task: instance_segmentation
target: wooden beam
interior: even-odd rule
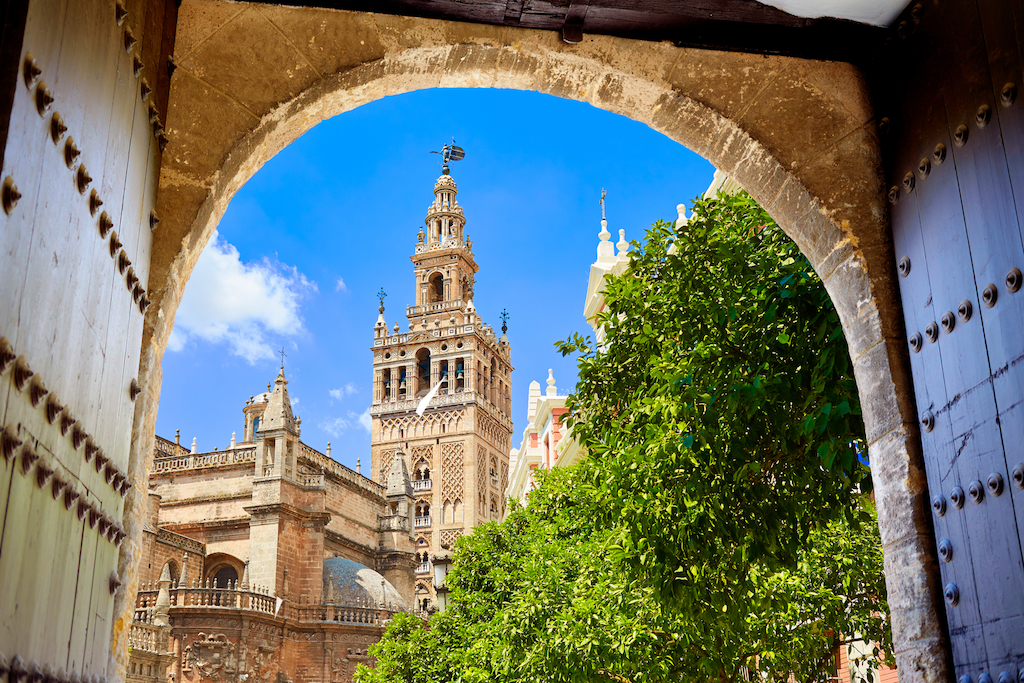
[[[317,7],[560,31],[568,25],[571,37],[581,37],[582,28],[577,12],[582,13],[588,34],[607,35],[660,42],[669,41],[679,46],[763,54],[775,54],[823,60],[846,61],[860,65],[869,61],[880,49],[890,30],[845,20],[800,18],[753,0],[703,0],[699,3],[674,0],[481,0],[472,3],[465,0],[252,0],[266,4]]]

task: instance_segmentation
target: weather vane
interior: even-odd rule
[[[465,157],[465,153],[463,149],[455,145],[455,141],[453,136],[451,145],[444,144],[441,151],[431,151],[431,153],[441,154],[443,161],[442,174],[449,175],[449,169],[448,165],[449,161],[456,161],[461,160]]]
[[[503,309],[499,317],[502,321],[503,325],[502,326],[502,330],[503,334],[507,333],[507,323],[509,316],[507,309]]]
[[[281,358],[281,366],[283,369],[285,355],[286,356],[284,347],[283,346],[280,352]]]
[[[605,211],[605,203],[606,191],[603,187],[601,193],[601,198],[599,202],[601,206],[602,214],[602,220],[606,220]]]
[[[382,313],[384,312],[384,299],[387,295],[382,287],[376,296],[379,298],[380,302],[379,312]]]

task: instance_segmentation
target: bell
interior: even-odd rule
[[[461,369],[457,372],[456,379],[460,380],[464,379],[464,374],[462,370]]]
[[[400,390],[405,390],[406,388],[406,383],[404,379],[400,382],[399,387]]]

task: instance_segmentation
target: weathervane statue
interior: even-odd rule
[[[432,151],[430,153],[441,154],[443,159],[442,174],[449,175],[449,169],[448,165],[449,161],[457,161],[461,160],[465,157],[465,153],[463,149],[455,145],[455,141],[453,136],[451,145],[444,144],[441,151]]]

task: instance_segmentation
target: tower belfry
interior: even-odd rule
[[[419,598],[433,598],[428,558],[443,546],[453,546],[456,539],[481,522],[502,518],[511,433],[511,353],[506,333],[497,333],[480,319],[473,304],[473,286],[478,268],[465,227],[467,222],[457,198],[457,187],[446,164],[433,189],[434,198],[419,231],[413,252],[414,303],[406,308],[407,329],[402,332],[398,322],[389,330],[384,314],[383,298],[374,331],[374,391],[372,408],[372,478],[386,483],[397,454],[401,452],[412,479],[415,512],[414,533],[422,571],[417,577]],[[417,410],[433,388],[437,390],[422,411]]]

